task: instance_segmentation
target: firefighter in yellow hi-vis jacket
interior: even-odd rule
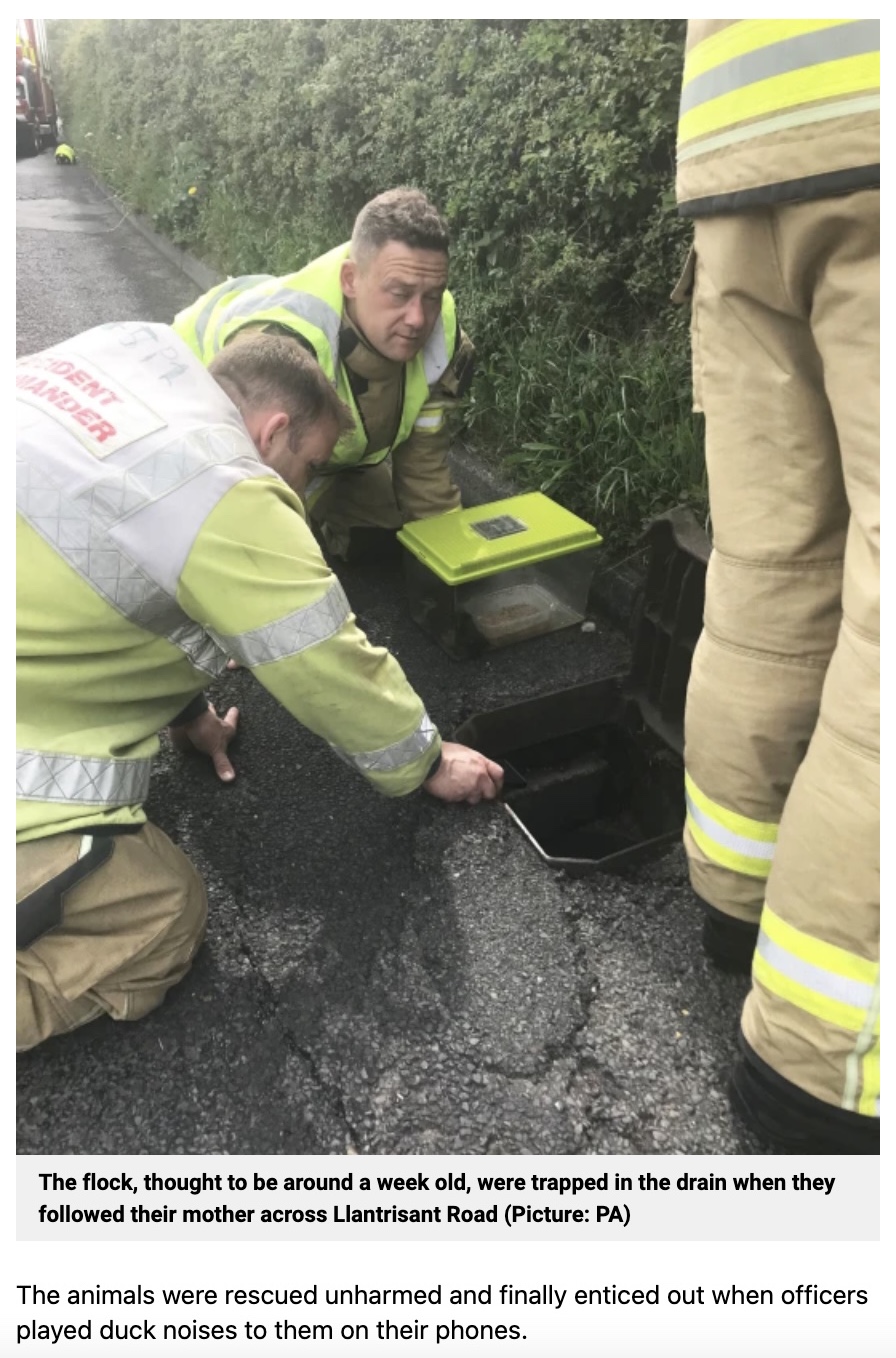
[[[173,722],[183,741],[210,755],[222,779],[234,776],[226,752],[239,715],[234,708],[222,719],[199,693],[205,676],[221,673],[231,655],[251,671],[291,714],[326,741],[380,792],[397,797],[421,787],[442,800],[476,802],[497,796],[502,769],[471,749],[443,741],[394,657],[368,642],[306,524],[300,496],[352,419],[313,358],[290,340],[261,334],[231,347],[206,370],[168,326],[128,323],[102,326],[19,362],[17,372],[17,1048],[24,1049],[106,1013],[117,1019],[137,1019],[153,1009],[187,970],[203,935],[207,897],[197,871],[143,812],[158,730]]]
[[[687,850],[693,887],[706,906],[704,945],[722,964],[752,966],[752,986],[742,1017],[742,1057],[733,1079],[734,1107],[765,1137],[792,1151],[877,1152],[879,1134],[879,22],[870,20],[742,20],[689,22],[679,129],[677,190],[681,213],[695,218],[692,331],[695,407],[705,412],[713,549],[708,571],[704,629],[696,650],[686,707]]]
[[[461,501],[448,466],[449,429],[445,416],[469,386],[473,371],[473,346],[461,329],[452,296],[447,289],[449,233],[443,217],[420,190],[397,187],[370,201],[357,216],[351,240],[286,277],[251,276],[227,280],[176,316],[173,326],[206,364],[235,336],[260,327],[292,335],[313,352],[354,416],[354,427],[341,439],[324,474],[309,488],[308,505],[330,554],[353,561],[405,523],[459,509]]]

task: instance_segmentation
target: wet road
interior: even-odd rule
[[[210,896],[210,934],[193,970],[159,1011],[134,1026],[103,1020],[18,1058],[18,1148],[21,1153],[734,1153],[757,1149],[731,1120],[724,1091],[746,981],[719,974],[704,961],[680,847],[622,879],[602,875],[575,882],[544,865],[499,806],[447,808],[421,793],[398,801],[382,799],[282,710],[247,673],[223,680],[214,697],[242,708],[236,785],[223,789],[203,764],[163,750],[154,775],[149,814],[188,852],[205,876]],[[166,320],[201,291],[106,201],[80,167],[64,171],[47,154],[17,164],[17,350],[25,354],[104,320]],[[362,627],[396,653],[444,734],[476,712],[581,681],[624,672],[629,659],[626,639],[600,620],[592,634],[573,629],[467,662],[451,662],[410,622],[397,566],[340,571]],[[469,499],[488,498],[473,482],[463,459],[458,471]]]

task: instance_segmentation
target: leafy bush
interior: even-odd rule
[[[63,20],[49,26],[68,137],[97,173],[127,201],[224,273],[288,272],[349,236],[355,214],[372,195],[398,183],[418,184],[443,208],[453,228],[452,287],[482,363],[466,421],[473,436],[509,448],[516,470],[593,517],[612,513],[620,528],[682,496],[702,507],[699,433],[690,414],[686,332],[667,298],[685,251],[688,229],[674,209],[674,147],[685,25],[681,20],[302,20]],[[183,202],[190,185],[200,189],[193,203]]]

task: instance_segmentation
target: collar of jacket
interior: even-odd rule
[[[374,348],[360,329],[344,311],[339,338],[339,352],[341,361],[354,373],[370,381],[378,382],[399,379],[405,366],[403,362],[389,359]]]

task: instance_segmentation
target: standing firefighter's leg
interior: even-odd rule
[[[694,363],[705,417],[713,545],[707,576],[704,629],[696,649],[686,704],[685,749],[688,806],[685,842],[693,888],[709,908],[704,940],[712,956],[748,967],[784,803],[815,726],[823,681],[839,627],[842,565],[848,513],[835,426],[824,389],[824,375],[802,299],[791,296],[781,274],[774,212],[759,209],[697,221],[697,267],[694,306]]]
[[[812,328],[824,365],[826,387],[837,428],[851,514],[844,567],[842,624],[825,682],[817,727],[785,808],[754,964],[754,984],[743,1014],[745,1061],[735,1077],[739,1104],[759,1127],[799,1150],[877,1152],[879,1140],[879,200],[875,192],[782,210],[785,275],[812,288]]]

